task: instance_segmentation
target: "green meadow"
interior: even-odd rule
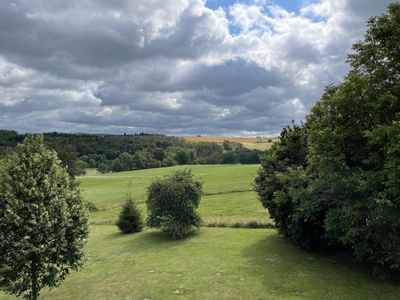
[[[252,184],[259,165],[197,165],[190,167],[195,178],[203,182],[204,192],[199,209],[204,224],[216,223],[233,224],[254,221],[265,224],[271,223],[265,210],[257,199],[256,193],[252,189]],[[100,210],[91,214],[91,224],[114,224],[122,205],[126,199],[129,190],[128,183],[132,182],[131,194],[145,216],[146,211],[145,204],[147,188],[155,176],[164,176],[176,170],[187,168],[187,166],[178,166],[174,167],[105,174],[99,174],[90,170],[86,176],[79,178],[84,199],[93,203]]]
[[[363,299],[399,299],[400,285],[398,280],[381,281],[371,275],[365,267],[355,262],[348,255],[335,253],[315,253],[302,251],[290,244],[273,229],[212,228],[204,227],[184,240],[170,240],[157,230],[147,229],[140,233],[127,235],[121,234],[113,224],[128,193],[128,182],[133,179],[133,196],[145,215],[146,189],[155,176],[163,176],[183,166],[116,173],[102,175],[91,171],[79,179],[84,199],[93,202],[100,211],[92,213],[89,241],[86,248],[87,260],[81,272],[72,272],[61,286],[50,291],[42,289],[40,299]],[[267,224],[271,222],[266,211],[262,207],[251,187],[258,165],[215,165],[211,166],[191,166],[193,174],[204,183],[204,194],[198,211],[206,225],[213,222],[229,224],[256,220]],[[16,297],[0,294],[0,300],[12,299]]]

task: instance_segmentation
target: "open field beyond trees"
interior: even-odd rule
[[[204,192],[199,208],[199,212],[205,224],[225,222],[227,225],[239,222],[246,222],[255,221],[266,224],[271,223],[265,210],[261,205],[251,185],[258,169],[259,165],[197,165],[190,167],[196,178],[203,182]],[[189,166],[175,166],[174,167],[104,174],[99,174],[90,170],[87,175],[80,178],[82,191],[85,200],[92,202],[100,210],[91,214],[92,224],[114,224],[122,205],[126,199],[129,181],[133,182],[132,195],[139,207],[145,213],[146,190],[155,176],[167,175],[174,171],[189,168]]]
[[[145,214],[146,189],[155,176],[168,174],[185,166],[176,167],[104,174],[89,170],[88,174],[80,178],[84,199],[93,202],[100,211],[92,213],[86,264],[81,272],[72,272],[60,287],[50,291],[43,289],[40,298],[45,299],[364,299],[398,299],[400,285],[395,280],[381,281],[372,276],[362,265],[353,262],[350,256],[334,253],[315,253],[302,251],[288,243],[273,229],[211,228],[203,227],[188,238],[174,242],[158,231],[147,229],[141,233],[124,235],[113,225],[128,192],[128,182],[133,179],[133,197]],[[218,221],[229,224],[254,220],[266,223],[271,222],[251,187],[259,165],[215,165],[211,166],[191,166],[193,174],[204,182],[204,194],[199,210],[205,224]],[[0,300],[16,299],[0,293]]]
[[[245,147],[249,149],[255,149],[263,151],[269,149],[272,145],[274,141],[277,141],[277,137],[268,138],[270,137],[261,137],[259,142],[256,137],[224,137],[202,136],[183,136],[184,139],[189,142],[212,142],[221,144],[225,141],[233,142],[242,144]]]

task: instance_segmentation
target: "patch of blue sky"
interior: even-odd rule
[[[229,22],[229,32],[232,36],[236,36],[240,34],[241,33],[241,29],[240,27],[236,25],[231,22]]]
[[[283,8],[287,11],[292,13],[299,14],[302,7],[313,4],[321,2],[320,0],[270,0],[267,3],[271,5],[275,5],[279,6]],[[322,16],[310,15],[306,17],[310,18],[313,22],[319,22],[324,21],[327,19],[326,18]]]
[[[298,13],[303,5],[303,4],[314,3],[319,2],[319,0],[266,0],[265,3],[267,5],[277,5],[281,7],[290,12]],[[256,2],[256,0],[207,0],[206,5],[207,7],[214,10],[220,7],[226,9],[235,4],[235,3],[252,4]]]
[[[249,5],[261,1],[253,0],[207,0],[205,5],[209,8],[214,10],[222,8],[227,12],[227,17],[229,21],[229,30],[232,35],[236,35],[240,34],[241,28],[233,23],[231,17],[228,12],[230,7],[236,3],[240,3]],[[266,0],[265,3],[266,6],[265,13],[269,13],[267,7],[270,5],[274,5],[279,6],[291,13],[298,14],[303,6],[308,4],[317,3],[321,0]],[[307,16],[314,22],[319,22],[324,21],[324,18],[319,16]]]
[[[206,3],[206,7],[215,10],[221,7],[225,10],[236,3],[239,3],[250,4],[254,3],[254,0],[239,0],[241,1],[235,0],[207,0]]]
[[[281,7],[285,9],[286,11],[291,12],[298,13],[300,10],[302,6],[304,1],[292,0],[269,0],[271,1],[267,1],[267,5],[276,5]]]
[[[230,9],[228,8],[236,3],[251,4],[258,2],[265,2],[265,6],[271,5],[275,5],[279,6],[283,8],[288,12],[299,13],[301,8],[305,5],[313,4],[314,3],[318,3],[322,0],[263,0],[265,1],[259,0],[207,0],[205,5],[209,8],[214,10],[221,7],[225,10]]]

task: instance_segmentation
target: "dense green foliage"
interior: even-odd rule
[[[156,178],[152,183],[148,189],[148,197],[146,202],[148,214],[147,224],[151,227],[158,228],[173,238],[182,238],[188,235],[194,228],[199,228],[201,220],[196,211],[199,205],[202,193],[202,184],[198,181],[194,180],[190,170],[184,170],[182,171],[177,171],[163,178]]]
[[[250,164],[259,163],[259,157],[261,151],[244,148],[242,144],[226,141],[222,145],[210,142],[190,143],[181,138],[159,135],[140,134],[130,135],[101,135],[79,134],[45,133],[45,144],[58,152],[58,156],[72,177],[84,174],[84,168],[95,168],[102,173],[115,172],[190,164]],[[24,136],[12,131],[0,130],[0,158],[13,152],[16,145],[22,141]]]
[[[88,233],[88,229],[86,209],[76,185],[61,164],[55,152],[46,148],[43,144],[43,137],[28,135],[22,144],[18,145],[15,153],[3,162],[0,173],[0,287],[8,293],[22,295],[28,299],[36,299],[41,289],[46,286],[52,288],[59,285],[69,273],[71,269],[76,270],[82,266],[83,249]]]
[[[306,209],[298,209],[298,205],[303,202],[304,194],[297,191],[302,190],[307,184],[305,171],[307,151],[307,139],[305,126],[293,124],[290,126],[285,127],[280,135],[280,142],[273,145],[271,149],[267,150],[263,156],[261,162],[261,167],[255,180],[255,188],[264,207],[268,209],[270,215],[274,221],[279,232],[290,239],[296,244],[304,248],[308,248],[319,242],[321,236],[319,231],[315,232],[312,224],[317,216],[313,215],[307,215]]]
[[[117,226],[122,233],[133,233],[142,231],[144,225],[141,213],[136,204],[133,200],[132,191],[132,181],[129,181],[128,186],[129,187],[128,196],[127,200],[123,206],[116,223]]]
[[[377,273],[384,275],[391,271],[400,269],[400,83],[400,29],[400,3],[389,5],[388,13],[380,17],[371,18],[364,40],[353,46],[355,53],[349,56],[351,70],[340,85],[327,87],[322,98],[311,111],[305,126],[308,145],[308,153],[304,164],[290,159],[295,156],[285,145],[285,136],[281,137],[281,142],[265,155],[262,168],[256,181],[257,190],[264,205],[268,207],[280,230],[295,243],[303,246],[326,245],[341,245],[350,249],[358,259],[372,265]],[[281,148],[288,152],[289,164],[278,154]]]
[[[140,232],[143,228],[144,224],[143,223],[142,217],[140,212],[136,205],[132,199],[133,198],[128,198],[127,202],[124,204],[120,213],[118,220],[116,224],[121,232],[124,233],[129,233]]]

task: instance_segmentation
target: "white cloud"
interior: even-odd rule
[[[64,131],[113,132],[142,131],[181,134],[190,133],[213,134],[275,134],[292,119],[301,120],[310,108],[319,98],[325,85],[338,82],[346,71],[345,58],[353,42],[361,38],[368,16],[381,14],[390,1],[328,0],[305,3],[298,13],[288,11],[269,1],[237,2],[227,9],[210,10],[202,0],[163,0],[72,1],[6,0],[0,3],[0,127],[25,131]]]

